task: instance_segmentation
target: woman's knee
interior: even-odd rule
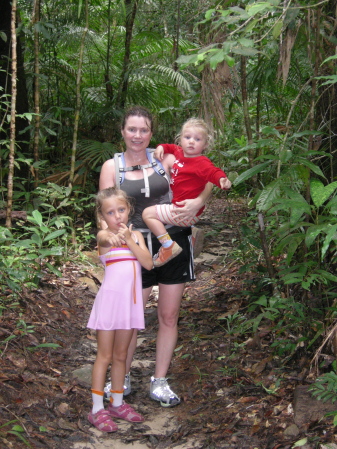
[[[171,311],[173,312],[159,313],[158,314],[158,318],[159,324],[163,325],[167,327],[173,328],[177,326],[179,315],[179,311]]]

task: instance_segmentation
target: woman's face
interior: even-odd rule
[[[125,142],[127,150],[139,153],[144,151],[149,145],[150,139],[151,141],[152,133],[148,121],[145,117],[133,116],[127,117],[127,119],[124,127],[121,132]]]

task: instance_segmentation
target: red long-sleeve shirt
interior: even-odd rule
[[[192,157],[184,157],[183,150],[180,146],[173,144],[162,144],[165,153],[173,154],[176,158],[176,159],[171,170],[171,175],[170,186],[173,194],[172,203],[176,204],[177,202],[198,197],[199,195],[204,189],[207,182],[211,182],[221,188],[220,185],[220,178],[224,178],[227,177],[225,172],[213,164],[210,159],[203,155]],[[198,211],[197,215],[200,215],[204,209],[204,207]]]

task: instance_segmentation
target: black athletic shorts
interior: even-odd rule
[[[158,284],[158,283],[170,285],[177,284],[193,281],[195,280],[194,272],[193,253],[191,246],[191,228],[179,228],[175,227],[174,231],[170,232],[169,233],[172,239],[180,245],[182,249],[181,253],[163,266],[154,268],[149,271],[143,268],[142,269],[142,282],[143,288],[147,288]],[[157,254],[161,246],[157,238],[153,236],[152,241],[152,251],[153,255]],[[145,236],[145,241],[147,244],[147,240]]]

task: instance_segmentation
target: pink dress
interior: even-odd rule
[[[87,327],[92,329],[99,330],[134,329],[145,329],[143,303],[142,296],[141,265],[127,246],[123,245],[120,247],[112,247],[106,254],[99,256],[101,261],[105,267],[105,273],[103,281],[95,299],[89,319]]]

